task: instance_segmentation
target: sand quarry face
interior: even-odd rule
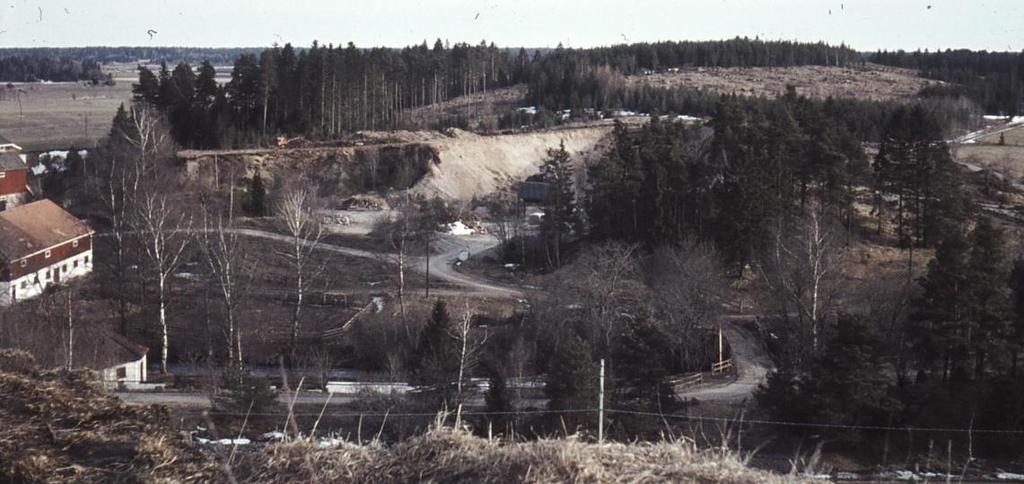
[[[592,127],[560,129],[551,131],[489,136],[483,136],[463,131],[454,131],[452,137],[429,142],[436,149],[438,161],[430,166],[429,172],[416,184],[414,190],[428,195],[438,195],[449,200],[469,200],[476,196],[486,195],[515,182],[537,173],[549,149],[557,148],[562,141],[577,166],[599,156],[611,131],[610,125]]]
[[[613,125],[609,124],[562,128],[533,132],[493,135],[480,135],[456,129],[444,132],[428,131],[396,131],[362,132],[356,135],[362,140],[358,146],[304,148],[192,151],[179,152],[178,157],[184,161],[188,176],[221,184],[227,172],[246,178],[259,169],[263,177],[272,184],[275,179],[300,174],[320,183],[322,195],[347,195],[374,191],[381,192],[408,188],[428,196],[436,195],[451,201],[467,201],[490,193],[537,173],[549,149],[557,148],[563,141],[576,166],[582,166],[600,156],[609,144]]]

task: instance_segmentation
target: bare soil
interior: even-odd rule
[[[613,128],[610,122],[539,131],[494,135],[480,135],[456,129],[442,133],[434,131],[406,131],[362,132],[358,134],[359,144],[355,146],[278,149],[218,150],[204,151],[191,150],[179,152],[178,157],[185,161],[190,176],[212,183],[216,177],[223,182],[229,172],[243,177],[258,169],[271,184],[282,176],[302,172],[320,181],[322,196],[345,196],[368,191],[383,191],[413,187],[416,192],[431,196],[437,195],[452,201],[469,201],[537,173],[549,149],[556,148],[563,142],[575,161],[582,164],[601,155]]]

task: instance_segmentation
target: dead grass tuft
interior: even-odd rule
[[[476,437],[466,431],[438,426],[424,435],[407,440],[388,449],[378,444],[363,446],[344,444],[328,449],[317,448],[305,441],[277,444],[267,450],[266,454],[249,456],[245,466],[253,473],[248,477],[260,482],[282,483],[308,480],[331,482],[476,482],[495,483],[518,482],[574,482],[583,483],[626,482],[688,482],[751,483],[794,482],[794,476],[779,476],[747,468],[734,457],[717,451],[699,451],[690,442],[674,442],[596,445],[571,438],[510,443]]]
[[[391,446],[375,441],[365,446],[334,439],[328,447],[319,442],[301,439],[258,447],[240,447],[230,458],[223,447],[195,447],[176,431],[165,407],[130,407],[105,392],[93,371],[39,371],[24,373],[0,372],[0,482],[255,482],[278,483],[307,482],[373,483],[394,482],[573,482],[577,483],[630,482],[719,482],[730,483],[793,482],[793,476],[780,476],[747,468],[729,452],[698,450],[690,441],[596,445],[573,438],[524,442],[507,442],[476,437],[467,431],[438,425],[425,434]]]

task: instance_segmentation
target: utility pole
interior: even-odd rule
[[[604,392],[605,384],[604,386],[605,374],[605,361],[602,357],[600,361],[599,384],[599,406],[598,410],[599,414],[598,437],[599,444],[603,443],[604,431],[603,433],[604,423]]]
[[[718,331],[718,350],[719,358],[718,360],[720,369],[722,365],[724,360],[724,345],[722,324],[720,320]]]

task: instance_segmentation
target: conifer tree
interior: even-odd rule
[[[1010,303],[1012,310],[1011,318],[1013,326],[1012,330],[1013,342],[1011,349],[1012,365],[1011,369],[1013,376],[1016,376],[1017,367],[1022,349],[1024,349],[1024,256],[1019,256],[1014,259],[1012,268],[1008,278],[1008,285],[1011,291],[1010,298]]]
[[[545,207],[545,213],[541,226],[541,230],[545,245],[545,249],[549,256],[549,266],[554,268],[561,267],[561,249],[569,236],[580,231],[581,223],[577,209],[573,179],[574,175],[571,158],[562,140],[558,149],[549,149],[546,157],[541,168],[542,179],[549,185]]]
[[[975,355],[975,375],[980,378],[984,375],[986,364],[986,356],[995,353],[1001,353],[1006,347],[1010,336],[1009,315],[1009,302],[1005,283],[1009,276],[1004,233],[987,217],[981,216],[972,233],[970,241],[971,249],[968,265],[967,309],[972,325],[968,333],[968,344]]]
[[[250,197],[248,206],[250,215],[256,217],[261,217],[266,215],[266,207],[265,203],[266,191],[259,168],[254,173],[251,182],[249,197]]]
[[[415,369],[415,375],[417,383],[430,387],[431,393],[437,397],[437,404],[452,404],[455,397],[459,366],[459,351],[457,342],[453,337],[454,328],[445,301],[438,300],[434,305],[430,318],[421,333],[414,361],[411,366]]]
[[[549,362],[544,393],[549,399],[548,408],[552,410],[575,410],[596,408],[598,393],[598,365],[594,362],[589,344],[577,336],[571,336],[563,341],[562,345],[556,349]],[[583,418],[592,419],[593,415],[583,414],[564,414],[565,422],[576,422]]]
[[[918,359],[918,380],[926,379],[937,360],[941,365],[941,373],[944,380],[949,379],[953,371],[958,369],[959,362],[966,353],[968,293],[968,260],[969,246],[965,237],[960,231],[951,231],[938,246],[934,259],[929,262],[927,273],[919,282],[925,292],[914,304],[914,311],[908,323],[908,335]]]

